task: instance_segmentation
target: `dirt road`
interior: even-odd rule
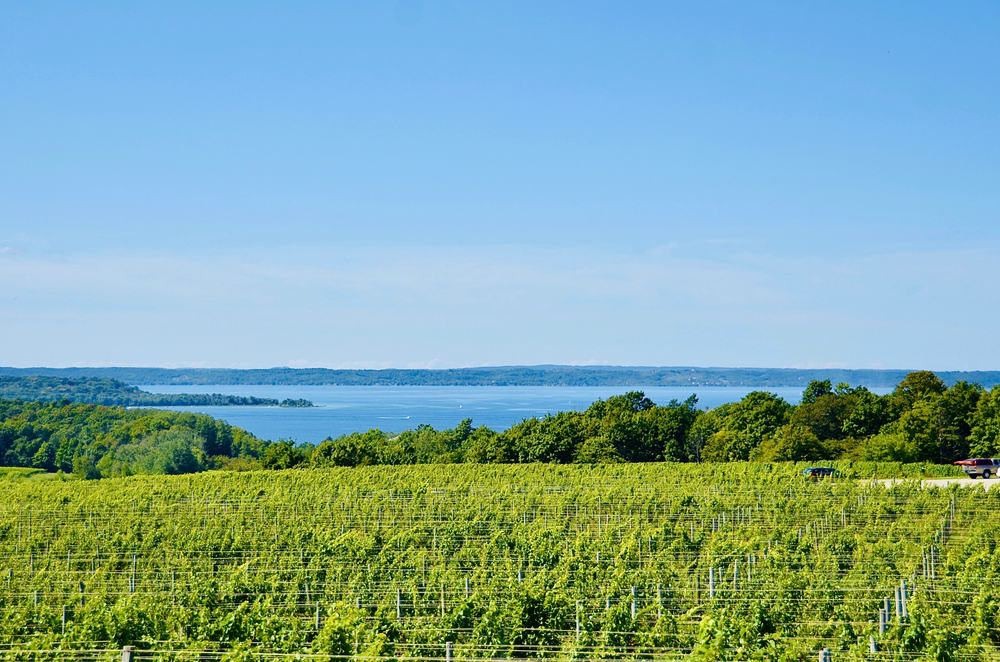
[[[1000,479],[993,478],[985,480],[981,479],[961,478],[944,478],[940,479],[924,479],[920,481],[922,487],[945,487],[956,484],[962,487],[978,486],[982,486],[984,490],[989,490],[995,486],[1000,485]],[[913,479],[882,479],[875,482],[881,482],[884,486],[889,487],[899,483],[911,482]]]

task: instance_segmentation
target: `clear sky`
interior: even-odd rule
[[[547,2],[171,2],[157,3],[3,2],[0,6],[0,365],[67,365],[417,367],[557,363],[651,365],[1000,369],[1000,38],[1000,3]]]

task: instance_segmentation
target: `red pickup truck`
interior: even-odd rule
[[[965,473],[971,478],[981,477],[987,479],[1000,474],[1000,459],[994,458],[977,458],[958,461],[954,463],[960,465]]]

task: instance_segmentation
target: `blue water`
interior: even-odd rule
[[[282,399],[301,398],[312,401],[316,406],[312,408],[260,407],[170,407],[166,409],[208,414],[245,429],[262,438],[274,440],[286,438],[301,442],[317,443],[328,437],[376,428],[389,432],[399,432],[425,423],[439,429],[452,428],[465,418],[472,418],[474,426],[485,425],[498,431],[504,430],[526,418],[570,410],[584,411],[592,402],[632,390],[627,387],[580,387],[412,386],[390,387],[312,386],[146,385],[139,388],[153,393],[214,393]],[[695,393],[699,398],[699,407],[714,407],[740,399],[755,388],[720,387],[708,388],[649,387],[640,389],[657,404],[665,404],[673,399],[683,400]],[[801,395],[801,388],[767,388],[790,403],[797,403]]]

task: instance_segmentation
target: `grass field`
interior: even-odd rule
[[[998,496],[978,489],[921,489],[912,481],[887,489],[860,478],[955,474],[951,467],[843,465],[838,480],[813,482],[800,476],[803,465],[730,464],[722,465],[635,464],[598,467],[535,465],[441,465],[136,477],[101,481],[39,480],[27,471],[3,471],[0,480],[0,650],[9,659],[121,659],[122,646],[133,645],[152,659],[252,659],[360,656],[465,659],[540,657],[559,659],[816,659],[817,650],[830,647],[834,659],[995,659],[1000,652],[1000,599],[992,588],[1000,572]],[[897,618],[894,591],[905,581],[908,615]],[[884,634],[878,624],[886,596],[893,597]]]

